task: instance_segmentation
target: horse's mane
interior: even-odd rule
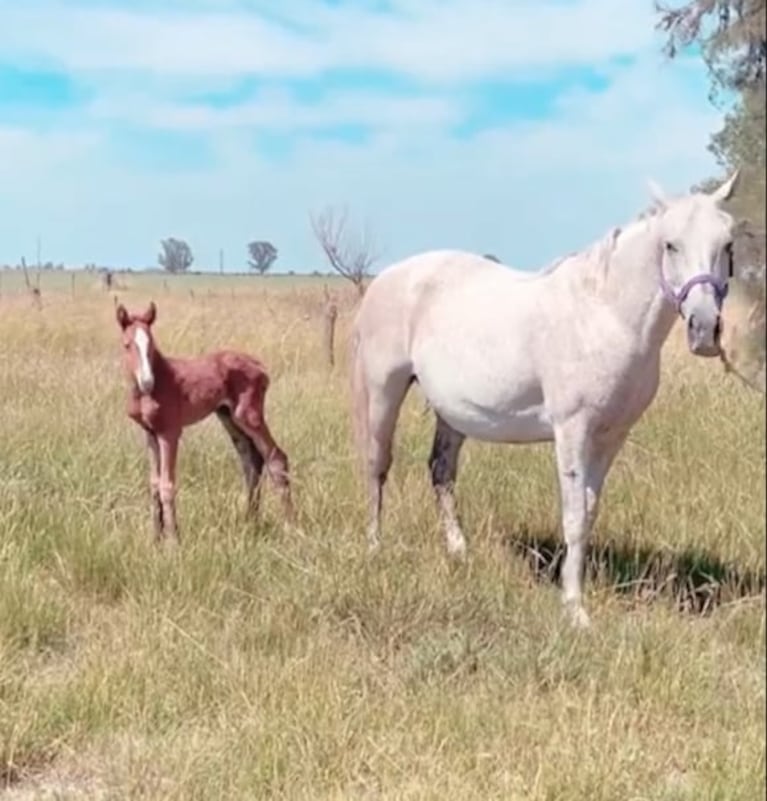
[[[587,282],[591,283],[596,279],[597,283],[603,282],[609,271],[612,261],[612,257],[621,239],[627,234],[635,232],[640,225],[647,226],[657,219],[663,211],[663,206],[656,201],[652,201],[625,224],[611,227],[607,232],[594,241],[580,249],[557,258],[534,273],[539,276],[544,276],[556,272],[567,262],[578,259],[586,263],[586,268],[582,273]],[[669,196],[666,201],[670,204],[692,196],[690,193],[685,195]]]
[[[660,209],[657,204],[653,203],[640,212],[626,224],[612,227],[602,236],[580,249],[558,257],[535,272],[541,276],[550,274],[556,271],[561,265],[570,260],[579,257],[590,260],[596,256],[600,260],[610,256],[620,236],[634,226],[635,223],[646,221],[658,216]]]

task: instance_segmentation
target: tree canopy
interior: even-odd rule
[[[764,383],[765,341],[765,84],[767,49],[767,37],[765,29],[765,0],[689,0],[673,7],[656,2],[660,26],[667,34],[666,50],[672,58],[682,46],[698,45],[708,67],[712,85],[711,98],[714,103],[725,101],[729,105],[722,128],[712,134],[709,148],[722,168],[730,172],[739,168],[741,177],[737,190],[726,206],[739,222],[735,238],[735,258],[738,282],[752,302],[736,350],[740,355],[739,375],[760,376],[758,384]],[[720,182],[712,178],[708,183]]]
[[[248,244],[248,251],[250,256],[249,263],[250,268],[262,275],[271,268],[278,257],[278,250],[271,242],[265,241],[253,241]]]
[[[760,267],[765,261],[765,81],[767,53],[767,36],[765,32],[765,0],[689,0],[682,3],[656,2],[658,25],[667,35],[666,52],[673,58],[682,48],[698,45],[711,75],[713,102],[729,102],[722,129],[712,134],[709,147],[723,169],[729,172],[737,168],[741,170],[742,179],[735,195],[729,203],[729,210],[747,225],[740,230],[749,231],[749,236],[740,238],[744,245],[739,261],[756,262]]]
[[[171,273],[177,273],[187,271],[193,262],[193,257],[191,249],[188,244],[183,240],[171,237],[161,241],[161,246],[162,250],[158,256],[158,263],[167,271]]]

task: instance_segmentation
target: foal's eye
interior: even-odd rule
[[[678,252],[678,248],[674,243],[670,242],[666,242],[665,245],[665,249],[667,253],[674,253]]]

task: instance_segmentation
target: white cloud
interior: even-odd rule
[[[225,248],[228,265],[244,265],[245,243],[254,236],[272,239],[279,248],[281,268],[325,269],[309,231],[307,213],[329,202],[348,202],[354,215],[370,219],[390,260],[424,248],[450,246],[495,253],[512,263],[531,268],[585,244],[638,211],[646,203],[645,179],[652,175],[671,191],[680,191],[715,169],[705,144],[721,118],[707,103],[704,89],[695,95],[690,78],[703,69],[697,62],[662,64],[652,32],[652,5],[644,0],[611,0],[547,3],[536,0],[395,0],[397,14],[385,21],[368,8],[354,10],[307,0],[281,6],[290,25],[275,27],[273,5],[263,18],[244,13],[236,1],[213,13],[214,3],[195,0],[204,13],[84,10],[30,0],[3,11],[0,49],[20,63],[59,64],[90,82],[96,96],[89,105],[56,117],[58,128],[45,132],[0,126],[0,181],[12,190],[0,194],[0,262],[33,252],[36,235],[43,236],[44,257],[76,264],[91,261],[131,266],[153,263],[161,236],[187,237],[201,266],[216,266],[219,247]],[[579,64],[602,70],[611,83],[605,91],[571,90],[560,97],[549,119],[509,122],[458,141],[446,129],[464,118],[472,92],[457,87],[466,79],[500,75],[542,80],[561,67]],[[318,69],[346,66],[394,70],[423,81],[418,94],[408,96],[350,91],[327,93],[310,104],[281,89],[264,90],[239,105],[220,109],[183,102],[184,91],[219,88],[246,72],[313,76]],[[187,169],[132,164],[111,134],[136,129],[160,128],[199,136],[213,153],[212,162]],[[307,130],[359,123],[372,129],[372,140],[358,146],[308,137]],[[258,130],[290,138],[291,148],[278,159],[268,157],[253,144]],[[618,66],[610,59],[623,53],[637,57],[629,66]]]
[[[330,68],[380,68],[427,81],[456,81],[515,71],[588,64],[638,52],[649,45],[653,37],[652,5],[646,0],[621,0],[618,14],[615,0],[583,0],[564,3],[535,0],[416,0],[395,3],[395,13],[383,13],[350,4],[328,6],[316,0],[284,3],[279,13],[289,24],[277,24],[274,4],[261,6],[269,11],[262,15],[229,6],[223,11],[154,11],[80,7],[69,4],[28,0],[3,10],[4,23],[0,32],[0,50],[20,63],[29,60],[53,64],[70,71],[141,70],[169,75],[312,75]]]
[[[410,128],[426,126],[450,126],[463,118],[458,105],[444,98],[432,97],[411,98],[352,91],[337,92],[312,102],[300,102],[284,90],[271,89],[260,92],[257,98],[219,109],[203,103],[183,103],[161,100],[157,102],[135,95],[117,95],[96,100],[86,111],[93,119],[114,122],[134,122],[139,119],[146,127],[173,130],[210,130],[232,128],[246,128],[252,131],[280,130],[291,133],[307,129],[329,128],[341,125],[356,125],[375,128],[389,128],[407,124]]]

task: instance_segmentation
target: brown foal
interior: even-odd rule
[[[127,414],[144,429],[150,458],[150,483],[153,525],[156,539],[167,537],[176,542],[179,536],[175,508],[175,476],[178,445],[183,428],[197,423],[215,412],[237,450],[245,480],[247,509],[254,512],[258,507],[263,466],[281,495],[286,519],[292,522],[294,515],[290,490],[287,457],[274,440],[266,424],[264,412],[265,396],[269,386],[269,377],[262,363],[247,354],[224,350],[193,358],[169,358],[160,353],[152,334],[152,326],[156,318],[156,305],[152,302],[143,314],[130,314],[121,303],[116,309],[116,318],[122,332],[123,362],[130,381]]]

